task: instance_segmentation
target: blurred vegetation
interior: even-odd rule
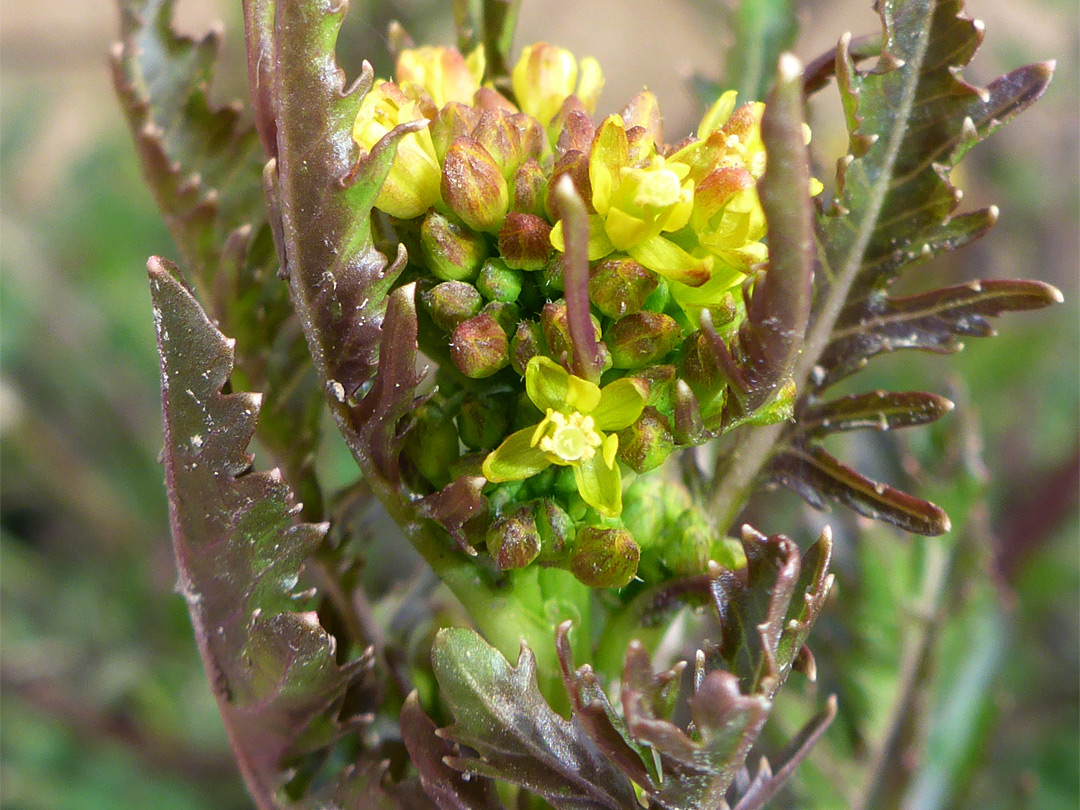
[[[968,412],[914,438],[890,436],[845,449],[868,469],[893,466],[956,517],[957,531],[944,538],[910,538],[836,514],[838,594],[815,634],[821,693],[838,692],[842,715],[791,788],[790,806],[842,808],[857,794],[869,807],[944,808],[1075,808],[1080,794],[1078,719],[1080,580],[1077,563],[1078,285],[1076,151],[1076,43],[1045,100],[971,156],[961,181],[970,200],[997,202],[1003,220],[984,241],[925,268],[938,282],[1016,276],[1046,280],[1063,288],[1067,303],[1048,312],[1006,318],[999,337],[951,358],[882,357],[860,381],[889,389],[957,390]],[[174,252],[141,177],[117,109],[103,135],[58,156],[58,179],[46,197],[27,192],[25,165],[61,100],[42,79],[6,84],[0,154],[3,295],[0,299],[0,464],[3,470],[0,585],[3,622],[0,712],[0,806],[5,810],[90,810],[123,806],[171,809],[247,807],[174,583],[161,469],[157,366],[144,268],[147,255]],[[392,3],[358,3],[344,48],[355,65],[363,54],[386,71],[384,32]],[[989,49],[976,60],[976,78],[1054,53],[1032,52],[1019,33],[991,29]],[[766,531],[821,524],[787,494],[759,506]],[[426,3],[397,3],[397,12],[418,40],[450,28]],[[813,121],[818,154],[838,154],[826,120]],[[1026,4],[1033,15],[1044,6],[1076,28],[1076,10],[1063,3]],[[851,23],[815,13],[810,23],[838,35]],[[980,444],[986,479],[959,462]],[[352,463],[328,440],[324,467]],[[646,79],[636,59],[604,68]],[[794,731],[800,695],[791,694],[791,728],[775,729],[776,740]],[[680,7],[690,26],[716,9]]]

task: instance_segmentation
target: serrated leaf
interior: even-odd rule
[[[858,370],[873,356],[902,349],[917,349],[942,353],[958,351],[964,346],[957,337],[989,337],[996,333],[987,318],[1014,311],[1030,311],[1061,302],[1061,293],[1055,288],[1042,282],[1021,280],[983,280],[900,298],[886,297],[853,306],[844,311],[813,375],[813,382],[820,391]]]
[[[444,760],[461,754],[457,748],[438,736],[435,724],[429,719],[420,706],[417,695],[414,691],[409,695],[401,712],[400,721],[403,740],[409,752],[411,762],[417,768],[424,791],[441,810],[500,810],[503,806],[496,797],[491,780],[473,773],[467,780],[464,774],[449,767]]]
[[[834,433],[856,430],[874,430],[883,431],[932,423],[953,410],[953,402],[936,394],[921,392],[896,392],[875,391],[851,395],[826,402],[806,404],[797,417],[800,434],[809,437],[818,438]]]
[[[950,530],[951,522],[943,510],[931,503],[865,477],[842,464],[819,446],[793,446],[774,457],[770,470],[773,480],[794,491],[810,504],[819,509],[827,510],[830,502],[842,503],[865,517],[885,521],[911,532],[924,535],[940,535]]]
[[[614,766],[583,731],[578,721],[566,721],[551,709],[540,694],[536,683],[535,660],[529,648],[523,644],[516,667],[511,667],[504,657],[471,630],[452,628],[439,631],[432,649],[433,667],[445,701],[454,716],[455,724],[440,732],[443,737],[477,751],[477,755],[449,759],[449,764],[458,770],[506,780],[540,796],[559,810],[626,810],[637,802],[630,781]]]
[[[334,48],[348,5],[326,1],[279,4],[276,20],[274,106],[277,113],[278,158],[269,164],[265,177],[268,200],[279,221],[283,262],[290,279],[293,303],[301,321],[311,355],[342,433],[365,472],[397,486],[397,422],[415,396],[416,317],[411,285],[389,294],[406,261],[403,248],[392,265],[372,244],[371,211],[382,182],[390,168],[398,138],[417,127],[416,122],[396,128],[362,160],[350,132],[361,100],[373,83],[371,68],[366,62],[360,80],[347,91],[344,73],[337,64]]]
[[[215,328],[190,293],[173,276],[176,269],[157,259],[150,262],[150,278],[160,356],[165,440],[164,458],[174,548],[180,574],[179,587],[188,605],[201,653],[240,767],[260,808],[278,807],[274,795],[281,781],[282,763],[301,734],[318,717],[335,715],[346,689],[365,665],[361,660],[341,666],[336,661],[335,641],[320,625],[316,614],[299,610],[295,589],[303,563],[320,541],[326,526],[296,523],[293,497],[278,472],[254,473],[246,449],[255,429],[261,399],[255,394],[220,392],[233,369],[232,343]]]

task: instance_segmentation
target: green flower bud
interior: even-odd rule
[[[657,277],[630,257],[604,259],[592,270],[589,287],[590,300],[603,314],[613,318],[618,318],[639,312],[649,296],[658,286]]]
[[[421,252],[426,265],[436,277],[445,280],[469,281],[474,279],[488,255],[487,245],[482,235],[465,228],[433,210],[425,217],[421,230]]]
[[[472,133],[472,138],[484,148],[501,170],[504,178],[510,179],[523,158],[520,132],[510,112],[501,109],[482,111],[478,122]]]
[[[547,297],[560,297],[565,290],[564,277],[564,254],[558,252],[543,269],[541,280],[541,289]]]
[[[488,529],[485,538],[488,551],[498,568],[502,570],[507,570],[523,568],[531,563],[540,553],[541,541],[530,505],[524,504],[495,520]]]
[[[450,102],[441,108],[429,126],[434,149],[440,164],[444,162],[450,146],[457,138],[470,135],[478,123],[480,116],[480,111],[471,106],[455,102]]]
[[[681,334],[678,324],[668,315],[644,311],[623,317],[609,328],[605,336],[605,341],[611,353],[615,368],[639,368],[655,362],[670,352],[679,342]]]
[[[560,564],[565,563],[574,538],[575,526],[568,514],[549,498],[544,498],[536,502],[534,517],[541,542],[541,547],[538,561],[543,564]]]
[[[458,137],[451,145],[444,160],[441,190],[444,200],[466,226],[476,231],[497,231],[509,207],[509,191],[500,167],[483,146],[472,137]]]
[[[708,437],[703,421],[699,402],[687,383],[683,380],[677,380],[675,387],[675,398],[673,412],[673,430],[677,441],[683,445],[691,444],[695,445],[702,444]]]
[[[677,445],[675,438],[667,419],[653,407],[646,407],[639,418],[629,427],[619,432],[619,458],[637,473],[642,473],[660,466]]]
[[[531,321],[524,321],[519,323],[510,345],[511,361],[512,366],[518,374],[524,376],[529,360],[544,351],[544,339],[540,325]]]
[[[491,300],[506,302],[516,301],[521,291],[522,285],[522,274],[520,270],[511,269],[502,259],[492,258],[485,263],[480,272],[477,282],[477,288],[482,295]]]
[[[543,128],[537,120],[531,116],[524,113],[513,114],[511,119],[518,130],[523,160],[540,160],[543,154],[547,139]]]
[[[647,551],[660,540],[665,527],[664,498],[665,489],[673,484],[660,476],[640,476],[635,479],[624,493],[622,519],[624,526],[630,532],[641,549]]]
[[[440,489],[451,481],[450,464],[459,457],[459,448],[457,431],[451,419],[447,417],[442,408],[436,405],[428,404],[421,408],[416,421],[406,437],[404,451],[406,457],[435,489]]]
[[[522,490],[524,486],[525,481],[512,481],[497,484],[488,495],[488,503],[490,512],[494,514],[501,514],[520,500]]]
[[[511,206],[514,211],[544,217],[548,185],[548,178],[536,159],[530,159],[523,162],[514,175],[511,184]]]
[[[642,307],[643,310],[655,312],[663,312],[667,307],[671,299],[670,289],[668,281],[662,277],[657,277],[657,287],[646,299]]]
[[[630,583],[636,573],[640,556],[640,550],[628,531],[621,529],[607,529],[589,526],[579,530],[570,563],[571,572],[583,583],[591,587],[610,587],[621,588]]]
[[[550,354],[559,363],[564,355],[571,358],[573,352],[570,334],[567,310],[565,300],[546,303],[541,314],[541,324]],[[600,324],[595,317],[591,315],[595,336],[599,343],[601,336]]]
[[[713,402],[726,388],[728,381],[716,358],[707,338],[702,331],[698,331],[689,336],[684,342],[678,365],[680,378],[685,380],[706,410],[714,411]]]
[[[647,384],[649,393],[647,404],[664,413],[670,412],[673,406],[674,389],[676,378],[676,371],[674,366],[669,364],[650,366],[635,372],[634,376]]]
[[[462,322],[478,314],[483,306],[482,297],[475,287],[463,281],[445,281],[421,293],[421,299],[435,323],[447,332],[451,332]]]
[[[663,539],[661,551],[661,560],[672,572],[682,575],[691,575],[701,573],[707,569],[711,542],[712,530],[705,518],[696,509],[689,509],[682,514]]]
[[[482,313],[459,324],[453,332],[450,343],[451,358],[458,370],[468,377],[475,379],[485,378],[494,374],[509,364],[509,343],[505,332],[494,315],[488,312]]]
[[[470,394],[465,397],[457,417],[458,433],[463,444],[471,450],[490,450],[499,444],[508,433],[509,423],[506,409],[503,402]]]
[[[520,309],[516,304],[502,301],[491,301],[482,309],[482,314],[488,314],[492,316],[502,329],[508,341],[516,331],[520,318]]]
[[[498,237],[499,252],[508,267],[530,271],[540,270],[547,266],[549,258],[553,250],[549,237],[552,227],[542,218],[531,214],[511,212],[507,214]]]

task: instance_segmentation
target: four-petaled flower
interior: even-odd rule
[[[622,490],[621,473],[616,459],[618,436],[604,431],[619,431],[629,426],[641,415],[646,398],[638,382],[629,378],[617,380],[602,389],[593,383],[570,374],[547,357],[535,356],[529,362],[524,376],[529,399],[546,415],[539,424],[513,433],[484,460],[482,473],[493,483],[522,480],[540,472],[552,464],[572,467],[579,493],[585,502],[607,517],[617,517],[622,511]]]

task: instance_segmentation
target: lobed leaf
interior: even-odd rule
[[[301,735],[315,719],[337,715],[346,689],[369,663],[362,659],[338,665],[334,639],[320,625],[316,613],[302,610],[306,595],[295,593],[299,571],[324,534],[326,526],[295,522],[298,508],[279,472],[253,473],[246,448],[254,432],[261,399],[257,394],[221,393],[233,367],[233,342],[221,335],[192,296],[174,276],[176,268],[157,258],[150,261],[150,282],[160,354],[165,441],[164,458],[174,548],[179,572],[179,589],[187,601],[200,651],[238,762],[259,808],[275,808],[285,759],[294,752]]]
[[[897,392],[874,391],[868,393],[851,395],[822,403],[807,403],[797,416],[800,433],[809,437],[818,438],[837,432],[868,429],[882,431],[931,423],[953,410],[952,402],[936,394],[920,392]]]

